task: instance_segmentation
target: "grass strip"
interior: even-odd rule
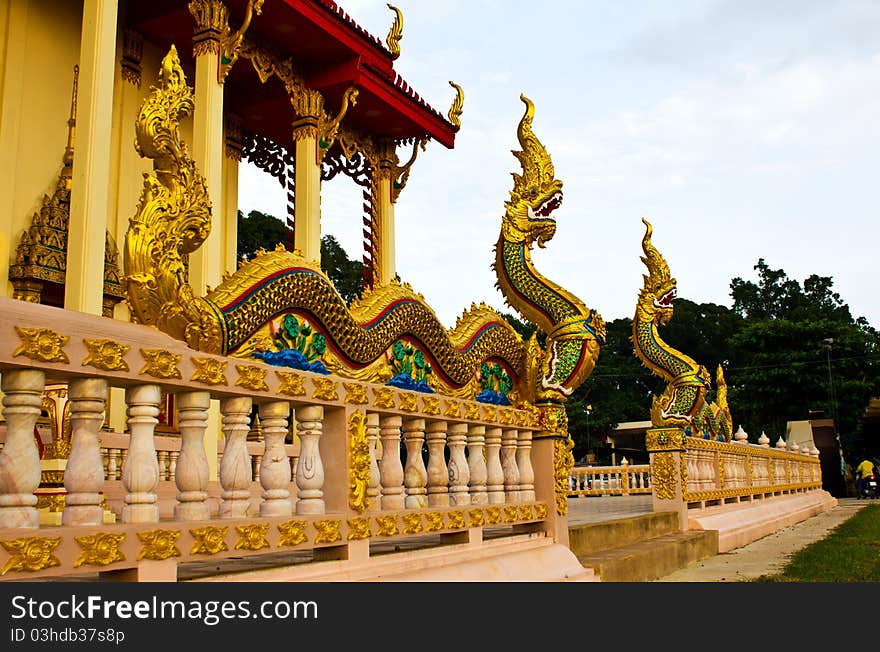
[[[880,505],[868,505],[834,529],[823,539],[808,545],[792,555],[789,561],[780,573],[761,576],[752,581],[759,582],[880,582]]]

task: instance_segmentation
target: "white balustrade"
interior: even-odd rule
[[[501,462],[500,455],[502,441],[502,428],[488,427],[485,432],[486,457],[487,475],[487,486],[488,502],[491,504],[500,504],[505,502],[504,472]]]
[[[520,493],[520,500],[526,502],[535,500],[535,491],[534,487],[535,475],[531,460],[532,432],[528,430],[521,430],[519,434],[517,445],[516,460],[519,471],[520,481],[519,489]]]
[[[122,522],[129,523],[155,522],[159,520],[158,498],[156,492],[159,480],[159,469],[154,440],[155,427],[158,423],[159,405],[161,398],[161,388],[156,385],[139,385],[127,389],[125,394],[127,406],[127,422],[130,433],[130,444],[124,457],[122,479],[126,491],[122,513]]]
[[[400,443],[402,419],[397,416],[385,416],[380,419],[380,436],[382,447],[382,457],[379,465],[381,488],[381,509],[386,510],[396,510],[405,508],[404,485],[403,487],[404,473],[400,455]]]
[[[325,514],[325,506],[323,486],[325,478],[323,462],[321,457],[319,444],[323,429],[324,410],[322,406],[308,406],[295,409],[295,415],[298,425],[297,432],[301,443],[300,456],[297,467],[296,475],[297,497],[296,514]]]
[[[250,416],[252,408],[252,399],[248,397],[236,397],[221,400],[220,407],[225,444],[219,470],[220,482],[222,488],[219,515],[224,518],[237,518],[246,516],[250,503],[250,487],[252,479],[251,459],[247,447],[247,436],[250,430]]]
[[[429,453],[429,460],[427,468],[427,501],[429,506],[446,506],[450,505],[449,490],[449,475],[444,455],[447,435],[447,423],[443,421],[432,421],[427,423],[426,430],[426,440]]]
[[[64,473],[64,485],[67,492],[66,505],[62,513],[62,524],[67,525],[100,525],[103,521],[102,497],[101,492],[104,481],[104,471],[98,435],[104,419],[104,409],[108,394],[107,382],[99,378],[77,378],[70,381],[68,389],[71,429],[71,449]]]
[[[425,419],[418,418],[416,419],[406,419],[403,423],[403,436],[406,449],[406,464],[404,472],[405,498],[405,508],[410,509],[417,509],[427,506],[427,473],[422,456],[422,447],[425,441]]]
[[[285,401],[274,401],[258,406],[262,429],[262,438],[265,448],[259,468],[259,481],[263,489],[260,516],[284,516],[293,514],[290,496],[291,471],[284,445],[284,441],[288,431],[288,419],[290,412],[290,404]]]
[[[452,423],[448,429],[448,445],[450,456],[448,464],[450,504],[456,506],[472,504],[468,488],[470,478],[470,474],[467,460],[465,456],[465,448],[467,440],[468,425],[464,423]]]
[[[380,473],[377,458],[377,445],[379,437],[379,414],[370,412],[366,416],[366,436],[368,441],[370,462],[370,478],[366,493],[368,509],[373,510],[380,508],[379,500],[380,490]]]
[[[519,471],[516,460],[517,441],[518,433],[516,429],[505,429],[502,433],[501,453],[500,454],[504,480],[504,485],[505,499],[509,502],[516,502],[520,500],[520,493],[519,489],[520,479]]]
[[[488,475],[485,453],[485,439],[486,427],[482,425],[470,425],[468,431],[467,444],[469,473],[470,477],[468,485],[472,504],[488,504],[488,496],[486,488]]]
[[[0,527],[23,528],[36,528],[39,524],[39,517],[36,507],[37,499],[34,493],[40,482],[41,470],[38,450],[34,435],[34,429],[41,410],[41,395],[45,382],[44,372],[36,370],[7,370],[2,373],[3,415],[7,425],[5,445],[0,454]]]
[[[209,470],[207,457],[204,445],[204,437],[208,422],[208,411],[210,407],[210,393],[202,391],[179,393],[176,397],[178,416],[178,425],[181,435],[181,446],[178,461],[180,467],[175,476],[176,486],[179,492],[174,510],[175,518],[182,520],[207,520],[210,516],[210,511],[206,500],[208,496],[207,489],[209,478]]]

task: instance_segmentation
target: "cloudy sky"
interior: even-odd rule
[[[432,142],[421,154],[396,206],[398,274],[424,296],[447,327],[474,301],[508,312],[490,267],[513,171],[517,171],[515,130],[523,111],[522,92],[537,105],[533,128],[550,153],[565,193],[555,237],[533,257],[541,271],[609,319],[632,316],[644,269],[639,259],[643,216],[654,224],[654,242],[668,262],[682,298],[730,306],[730,278],[756,279],[753,268],[759,257],[799,281],[813,273],[834,278],[834,287],[855,313],[880,328],[878,196],[880,185],[880,4],[874,0],[593,0],[536,2],[523,0],[395,0],[404,17],[404,34],[395,67],[432,106],[446,114],[454,95],[449,79],[464,87],[463,122],[452,151]],[[335,235],[354,259],[362,256],[360,189],[342,176],[323,186],[323,231]],[[241,209],[284,215],[284,194],[275,180],[246,168],[242,172]],[[394,16],[383,1],[341,0],[340,4],[367,30],[384,40]]]

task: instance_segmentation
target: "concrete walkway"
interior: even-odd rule
[[[802,548],[825,537],[829,532],[853,516],[862,508],[876,502],[846,498],[840,498],[836,507],[739,548],[701,561],[655,580],[659,582],[746,582],[767,574],[780,572],[790,556]]]

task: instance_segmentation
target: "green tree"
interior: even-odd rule
[[[808,419],[819,410],[834,418],[847,458],[864,454],[865,444],[861,436],[861,417],[871,398],[880,391],[880,339],[877,332],[863,318],[853,319],[849,307],[833,289],[833,278],[811,275],[802,284],[788,277],[783,270],[773,270],[761,258],[755,268],[758,272],[758,283],[736,278],[730,283],[734,312],[744,318],[741,327],[730,339],[729,401],[735,424],[741,424],[754,441],[763,429],[773,441],[785,435],[786,421]]]
[[[245,217],[239,210],[238,215],[238,257],[253,258],[259,249],[273,250],[280,242],[289,247],[292,242],[293,230],[276,217],[254,210]],[[344,300],[349,303],[360,294],[363,284],[363,262],[350,259],[344,249],[333,235],[323,235],[321,241],[321,268],[329,277]]]
[[[575,445],[573,452],[576,460],[588,452],[596,452],[605,436],[616,428],[619,423],[629,421],[640,421],[649,419],[652,392],[662,391],[662,382],[643,367],[635,355],[631,339],[632,321],[629,317],[606,322],[606,340],[600,351],[594,371],[582,385],[574,391],[566,406],[570,433]]]
[[[350,259],[344,249],[332,235],[323,235],[321,242],[321,268],[329,277],[344,300],[348,303],[360,296],[363,286],[363,276],[364,266],[362,262]]]
[[[237,253],[239,260],[244,256],[249,260],[253,258],[259,249],[273,250],[277,244],[282,243],[286,245],[291,242],[292,230],[276,217],[252,209],[246,217],[238,210],[237,239]]]

